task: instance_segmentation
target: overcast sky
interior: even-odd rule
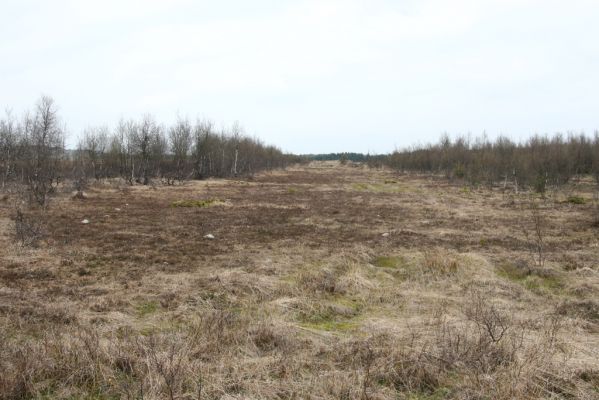
[[[520,139],[531,134],[574,131],[592,133],[599,125],[599,1],[591,0],[252,0],[191,1],[187,0],[70,0],[0,0],[0,107],[10,107],[16,114],[33,105],[42,93],[53,96],[68,127],[71,145],[86,125],[115,125],[119,118],[136,118],[152,112],[160,122],[171,123],[177,115],[210,118],[220,125],[239,121],[247,132],[288,151],[304,153],[351,151],[389,152],[398,147],[438,140],[440,133],[477,135],[485,131],[491,138],[501,133]]]

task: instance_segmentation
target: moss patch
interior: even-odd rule
[[[568,203],[572,204],[581,205],[586,203],[586,200],[582,197],[572,195],[574,196],[569,196],[566,201]]]
[[[326,331],[348,331],[358,326],[357,319],[363,306],[358,302],[343,298],[344,299],[338,299],[334,302],[315,303],[309,308],[300,312],[298,317],[301,325],[308,328]]]
[[[155,301],[148,301],[150,302],[146,302],[139,304],[136,308],[137,314],[139,317],[143,317],[153,313],[157,311],[158,309],[158,303]]]
[[[387,268],[396,269],[405,263],[404,257],[396,256],[380,256],[375,258],[373,262],[374,265],[379,268]]]
[[[356,328],[359,325],[354,321],[326,321],[312,322],[302,323],[301,325],[307,328],[325,331],[330,332],[340,332],[349,331]]]
[[[352,183],[352,188],[355,190],[365,191],[369,189],[369,187],[367,184],[363,183],[354,183],[353,185]]]
[[[181,200],[171,203],[171,208],[180,208],[178,207],[190,208],[194,207],[203,208],[221,204],[225,202],[218,199],[207,199],[205,200]]]
[[[555,292],[561,290],[564,286],[562,281],[559,276],[554,273],[547,270],[539,270],[522,265],[511,263],[503,263],[497,270],[497,274],[502,277],[520,284],[527,289],[537,294],[546,294],[549,292]]]

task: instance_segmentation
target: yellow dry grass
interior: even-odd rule
[[[592,225],[593,204],[563,202],[564,193],[536,200],[543,216],[542,265],[538,262],[529,195],[508,195],[497,189],[467,189],[433,177],[401,175],[389,171],[327,162],[261,174],[248,181],[212,180],[171,187],[129,187],[117,182],[96,183],[85,199],[72,199],[67,191],[57,196],[46,213],[31,209],[28,214],[43,222],[46,236],[35,249],[14,244],[11,200],[0,205],[0,399],[34,398],[91,399],[472,399],[597,398],[599,394],[599,242],[597,228]],[[593,196],[588,185],[567,189],[586,199]]]

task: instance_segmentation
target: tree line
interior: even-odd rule
[[[309,154],[302,156],[309,160],[320,161],[342,161],[363,162],[367,162],[372,155],[367,154],[351,152],[344,152],[342,153],[335,153],[313,154]]]
[[[387,156],[374,160],[401,171],[411,171],[442,174],[449,178],[463,179],[472,184],[487,184],[491,185],[499,183],[525,186],[543,193],[548,186],[559,186],[566,183],[575,176],[592,175],[599,184],[599,132],[591,136],[577,134],[535,135],[525,141],[517,142],[503,136],[491,140],[484,136],[473,139],[464,136],[452,139],[445,134],[438,143],[398,150]]]
[[[211,121],[205,120],[193,122],[181,117],[170,127],[157,122],[150,114],[138,120],[120,120],[114,129],[103,127],[87,128],[83,134],[76,149],[69,150],[65,148],[66,128],[58,114],[56,105],[51,97],[42,96],[32,111],[27,112],[20,118],[16,118],[9,111],[0,121],[0,177],[2,188],[11,183],[26,184],[33,199],[40,204],[44,204],[48,196],[61,181],[71,179],[82,184],[90,180],[121,177],[131,184],[137,183],[146,185],[156,178],[169,185],[187,179],[202,179],[210,177],[226,177],[250,175],[258,171],[281,168],[300,159],[295,156],[284,153],[276,147],[264,144],[259,140],[245,134],[237,122],[231,128],[216,129]]]

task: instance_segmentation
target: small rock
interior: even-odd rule
[[[215,236],[211,234],[208,234],[203,237],[206,239],[212,240],[215,239]]]
[[[119,208],[115,208],[115,211],[121,211],[121,209]]]
[[[83,224],[89,224],[90,221],[87,219],[85,219],[80,222]]]
[[[386,233],[383,233],[382,236],[384,237],[388,237],[390,235],[387,231]]]

